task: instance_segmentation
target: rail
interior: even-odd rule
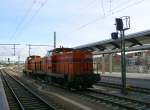
[[[128,91],[132,91],[141,93],[150,94],[150,88],[146,88],[134,86],[128,86],[127,89]],[[112,83],[108,82],[100,82],[94,85],[100,86],[103,86],[108,87],[120,89],[122,88],[121,84]]]
[[[46,102],[39,96],[37,95],[32,91],[20,82],[5,72],[5,75],[4,73],[3,71],[3,77],[2,77],[6,84],[5,88],[7,86],[11,92],[13,97],[16,102],[17,100],[17,102],[19,109],[23,110],[27,110],[32,109],[32,110],[36,109],[45,110],[57,110],[51,105],[50,105]],[[9,102],[11,100],[10,98]]]
[[[148,110],[150,107],[150,103],[143,101],[130,98],[125,97],[123,96],[119,96],[108,93],[106,93],[99,91],[89,89],[85,92],[78,92],[78,94],[79,94],[83,97],[87,97],[91,99],[89,100],[95,100],[95,102],[103,102],[107,104],[108,105],[113,106],[110,108],[117,107],[118,109],[118,110],[122,109],[133,110]]]

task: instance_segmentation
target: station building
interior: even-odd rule
[[[126,53],[126,67],[127,67],[126,69],[128,73],[150,73],[150,50],[146,50],[142,51],[134,52],[130,53]],[[116,53],[112,54],[99,55],[94,57],[94,71],[97,72],[103,73],[108,72],[112,73],[113,72],[120,72],[121,70],[121,58],[120,54]]]

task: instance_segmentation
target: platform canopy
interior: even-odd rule
[[[75,49],[78,50],[86,50],[90,51],[94,54],[106,54],[120,52],[120,38],[116,40],[112,39],[105,40],[92,43],[79,46],[73,48]],[[131,34],[125,36],[125,45],[126,51],[133,51],[142,50],[146,50],[150,49],[150,30],[145,30],[147,31],[143,31]]]

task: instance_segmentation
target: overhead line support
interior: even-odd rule
[[[14,51],[13,55],[15,56],[16,54],[16,45],[21,45],[19,44],[0,44],[1,45],[12,45],[14,47],[12,48]]]

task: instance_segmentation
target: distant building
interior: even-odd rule
[[[146,51],[141,51],[137,52],[129,53],[126,54],[126,62],[127,72],[143,73],[150,73],[150,50],[144,50]],[[113,53],[112,60],[112,71],[115,72],[120,72],[121,70],[121,58],[120,54],[115,53],[114,55]],[[94,58],[94,63],[96,64],[94,65],[99,64],[98,67],[99,71],[103,70],[102,69],[102,55],[99,56]],[[105,71],[108,72],[109,72],[109,54],[105,55],[104,54],[105,66]]]

